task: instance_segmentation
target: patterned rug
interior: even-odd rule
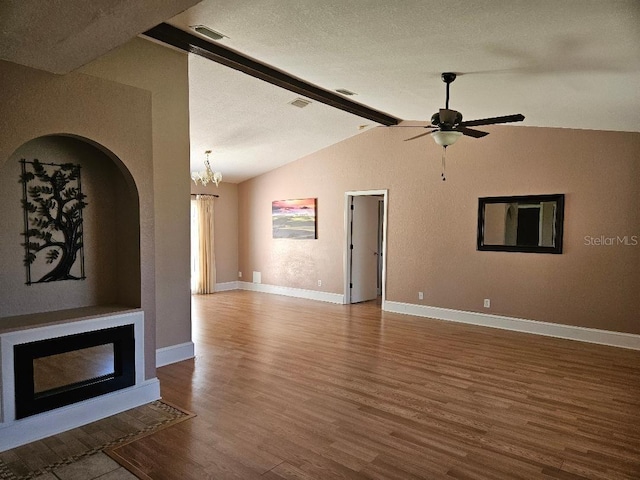
[[[50,437],[0,453],[0,480],[29,480],[46,473],[77,462],[97,453],[137,439],[195,416],[163,401],[159,400],[54,436]]]

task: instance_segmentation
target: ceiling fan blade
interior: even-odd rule
[[[421,134],[404,140],[404,141],[408,141],[412,140],[428,135],[432,133],[433,132],[426,132]]]
[[[481,138],[489,134],[486,132],[459,126],[454,130],[460,132],[464,135],[469,136],[475,138]]]
[[[518,122],[523,121],[525,117],[521,114],[514,114],[505,116],[488,118],[461,122],[459,125],[464,127],[471,126],[476,126],[506,123]]]
[[[391,125],[387,127],[396,128],[438,128],[437,126],[431,125]]]

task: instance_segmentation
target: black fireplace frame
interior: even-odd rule
[[[75,403],[135,385],[135,336],[133,323],[109,328],[15,345],[14,350],[15,417],[19,419]],[[40,392],[35,392],[33,363],[35,359],[107,344],[113,344],[114,354],[114,366],[113,373]]]

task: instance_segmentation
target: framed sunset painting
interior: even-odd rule
[[[308,239],[317,239],[317,219],[316,214],[317,198],[307,198],[305,199],[282,200],[272,201],[272,212],[273,238]]]

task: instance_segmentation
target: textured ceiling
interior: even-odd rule
[[[467,120],[522,112],[526,118],[522,125],[640,132],[640,1],[550,0],[525,1],[501,0],[440,2],[420,0],[254,0],[248,3],[231,0],[206,0],[167,22],[188,31],[190,25],[204,24],[228,36],[222,44],[327,89],[345,88],[358,93],[354,100],[406,120],[426,120],[444,104],[444,86],[439,77],[444,70],[463,73],[451,86],[451,107],[461,111]],[[293,114],[286,101],[295,97],[247,76],[241,88],[234,79],[239,73],[228,74],[200,59],[191,62],[192,167],[200,166],[205,148],[214,149],[214,166],[225,172],[225,178],[235,182],[269,169],[358,133],[357,124],[372,123],[341,112],[330,114],[318,103]]]
[[[444,104],[444,87],[439,73],[450,70],[461,74],[451,87],[451,107],[462,112],[465,120],[516,113],[527,116],[522,125],[640,132],[640,0],[450,0],[446,2],[431,0],[206,0],[171,18],[197,2],[191,0],[1,0],[0,4],[0,58],[56,73],[66,73],[102,55],[162,20],[190,32],[189,25],[204,24],[229,36],[220,43],[326,89],[344,88],[358,93],[353,100],[403,119],[425,121]],[[239,182],[359,133],[359,127],[371,122],[315,102],[301,110],[288,104],[296,95],[200,58],[190,56],[190,89],[192,169],[201,169],[205,150],[213,149],[212,165],[223,172],[225,181]]]
[[[63,74],[76,69],[128,41],[146,30],[196,4],[200,0],[60,0],[0,0],[0,59],[54,73]]]
[[[373,125],[371,122],[320,103],[313,102],[302,109],[288,104],[300,96],[285,90],[271,85],[237,71],[193,55],[189,63],[190,87],[190,124],[192,165],[196,168],[203,168],[204,150],[213,150],[210,160],[214,169],[222,171],[224,181],[234,183],[261,174],[358,133],[361,125]]]

